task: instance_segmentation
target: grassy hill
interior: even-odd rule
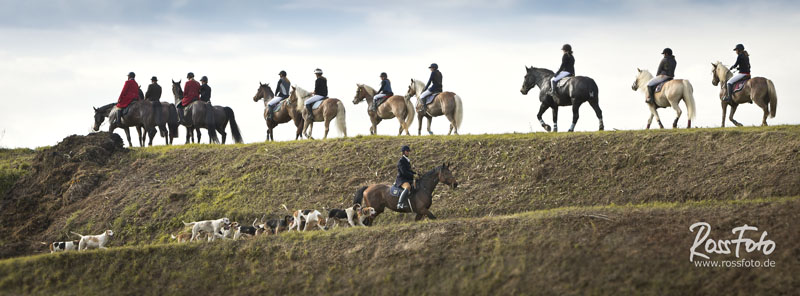
[[[196,291],[276,294],[323,293],[339,294],[472,293],[554,293],[640,291],[666,295],[692,290],[702,293],[758,291],[772,294],[796,291],[798,283],[790,276],[798,272],[798,232],[793,227],[800,201],[800,126],[779,126],[764,128],[709,129],[580,133],[410,137],[361,137],[323,141],[304,141],[221,146],[193,145],[124,150],[119,137],[103,133],[68,137],[56,146],[34,150],[3,150],[0,157],[5,191],[0,207],[0,257],[24,256],[44,251],[40,241],[67,240],[67,232],[98,233],[109,227],[116,232],[108,250],[14,258],[0,261],[0,290],[11,294],[63,292],[74,294],[110,291],[120,294],[190,294]],[[248,241],[183,244],[169,243],[168,235],[182,229],[181,222],[226,216],[247,224],[257,217],[282,215],[281,203],[293,208],[342,208],[350,206],[353,192],[361,185],[392,182],[400,145],[411,144],[413,165],[422,172],[448,160],[457,164],[454,173],[461,186],[456,190],[439,185],[431,211],[442,219],[414,224],[410,216],[384,212],[373,227],[264,237]],[[712,236],[730,237],[730,229],[746,224],[761,226],[778,245],[774,254],[749,257],[775,260],[778,267],[758,270],[743,268],[712,269],[694,267],[687,259],[694,236],[688,225],[703,220],[714,225]]]

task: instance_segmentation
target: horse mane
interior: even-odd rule
[[[370,86],[366,84],[361,84],[360,86],[364,87],[368,94],[373,94],[373,96],[376,92],[376,90]]]
[[[304,104],[305,100],[309,98],[311,94],[307,91],[300,87],[296,85],[294,85],[294,94],[296,102],[295,108],[299,111],[300,111],[301,113],[304,108]],[[290,94],[290,98],[291,96],[293,94]]]
[[[117,104],[115,103],[109,103],[111,104],[104,105],[98,108],[97,109],[96,107],[97,111],[102,112],[110,111],[110,109],[114,107]]]
[[[530,70],[533,70],[539,72],[544,72],[544,73],[552,76],[556,73],[551,70],[545,68],[541,68],[531,67]]]
[[[647,88],[646,87],[647,82],[653,78],[654,76],[648,70],[644,69],[638,69],[640,72],[636,79],[637,86],[640,92],[646,92]]]

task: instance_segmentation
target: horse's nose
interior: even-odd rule
[[[520,90],[521,94],[526,95],[527,93],[527,91],[523,88]]]

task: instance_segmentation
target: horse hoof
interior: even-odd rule
[[[575,132],[573,131],[575,130],[572,129],[568,130],[568,132]]]
[[[434,133],[430,131],[429,132],[428,131],[429,135],[434,135]]]
[[[600,131],[603,131],[604,130],[604,126],[602,124],[599,128]]]
[[[551,126],[547,125],[543,125],[543,128],[548,132],[552,131],[551,130]]]

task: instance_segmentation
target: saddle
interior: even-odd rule
[[[674,79],[672,78],[671,77],[666,80],[658,84],[655,89],[655,93],[657,93],[661,91],[664,84]]]
[[[751,75],[747,75],[739,81],[737,82],[733,85],[733,93],[735,93],[739,92],[743,90],[745,85],[747,81],[751,79]]]
[[[427,97],[427,100],[423,103],[426,105],[427,105],[433,102],[433,100],[442,92],[435,92],[437,93],[433,93]]]
[[[323,99],[316,102],[312,105],[312,110],[314,110],[318,109],[321,104],[326,100],[329,98],[327,97],[323,98]]]
[[[390,195],[394,197],[399,197],[402,192],[403,192],[404,188],[398,186],[393,184],[390,188],[389,191]],[[411,191],[411,192],[413,196],[414,190],[414,188],[413,187]]]
[[[560,95],[561,93],[559,90],[564,87],[566,86],[567,82],[573,78],[575,76],[568,76],[563,78],[556,83],[555,88],[553,91],[555,94]]]

